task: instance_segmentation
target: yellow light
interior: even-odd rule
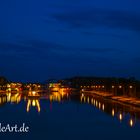
[[[112,115],[114,118],[115,113],[114,109],[112,109]]]
[[[134,86],[129,86],[130,89],[134,88],[132,87]]]
[[[7,84],[7,87],[10,88],[11,87],[10,84]]]
[[[31,102],[32,101],[28,100],[27,105],[27,109],[26,109],[28,113],[29,111]]]
[[[122,121],[122,114],[120,112],[119,117],[120,121]]]
[[[84,97],[84,102],[86,102],[86,97]]]
[[[36,106],[37,107],[37,111],[40,112],[41,108],[40,107],[39,101],[37,100],[32,100],[34,101],[28,100],[27,105],[26,111],[29,112],[31,104],[34,108]]]
[[[49,97],[49,98],[51,102],[53,98],[51,94]]]
[[[40,112],[41,108],[40,109],[40,104],[38,100],[36,100],[37,108],[38,112]]]
[[[32,94],[35,95],[37,93],[34,91],[32,91]]]
[[[101,87],[104,88],[104,86]]]
[[[95,98],[94,100],[94,107],[95,105]]]
[[[88,96],[87,101],[89,104],[89,98]]]
[[[36,101],[34,99],[32,102],[32,106],[36,106]]]
[[[20,89],[16,88],[17,91],[20,91],[18,90]]]
[[[115,88],[115,86],[112,86],[112,88]]]
[[[8,91],[11,91],[11,88],[8,88]]]
[[[96,101],[96,108],[98,105],[98,101]]]
[[[131,127],[135,124],[134,123],[132,119],[130,119],[129,124]]]
[[[8,93],[7,98],[8,103],[11,99],[11,93]]]
[[[81,99],[80,101],[82,102],[83,97],[81,96],[80,100]]]
[[[92,97],[91,102],[93,105],[93,99]]]
[[[104,111],[104,107],[105,108],[103,103],[102,108],[103,112]]]

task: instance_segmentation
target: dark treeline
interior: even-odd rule
[[[8,83],[9,82],[4,76],[0,76],[0,85],[2,86]]]
[[[127,78],[123,78],[109,77],[75,77],[67,79],[64,81],[70,82],[73,87],[77,88],[81,86],[87,86],[100,85],[104,85],[108,86],[113,85],[125,85],[129,84],[133,85],[135,84],[140,85],[140,81],[136,80],[134,77],[126,79]]]

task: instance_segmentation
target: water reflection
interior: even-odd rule
[[[8,102],[10,103],[14,103],[18,104],[21,100],[21,94],[17,93],[15,94],[7,93],[5,94],[0,96],[0,105],[2,105]]]
[[[61,101],[63,97],[62,95],[57,92],[52,92],[52,94],[50,94],[49,98],[51,102],[54,101],[56,101],[61,102]]]
[[[62,90],[58,91],[60,92],[56,92],[52,91],[49,95],[49,99],[52,103],[52,101],[56,101],[61,102],[61,101],[69,99],[69,97],[70,93],[66,92],[65,92]]]
[[[28,99],[27,104],[27,106],[26,111],[29,112],[31,108],[32,107],[36,107],[38,112],[40,112],[41,108],[40,107],[40,103],[38,99]]]
[[[1,96],[0,99],[0,104],[1,106],[5,104],[7,101],[7,97],[5,96]]]
[[[120,113],[119,116],[119,120],[122,121],[123,117],[122,118],[122,113]]]
[[[79,103],[92,105],[94,107],[105,113],[106,113],[113,117],[118,119],[121,122],[127,122],[127,123],[130,127],[134,127],[137,121],[140,120],[140,108],[129,105],[123,104],[112,100],[106,99],[103,98],[95,95],[82,94],[78,93],[76,95],[78,96],[73,96],[73,94],[63,90],[56,91],[52,91],[49,93],[39,93],[36,91],[29,90],[28,92],[24,93],[17,92],[19,91],[12,93],[9,91],[4,94],[1,94],[0,97],[0,106],[7,104],[5,103],[19,104],[23,99],[25,103],[26,101],[26,111],[29,112],[33,109],[34,109],[38,112],[41,112],[41,108],[40,101],[41,103],[42,99],[49,100],[50,102],[50,106],[52,106],[52,103],[55,102],[72,101],[78,101]]]
[[[105,99],[101,97],[94,95],[89,95],[85,94],[85,96],[82,92],[80,99],[81,103],[88,104],[92,105],[102,111],[116,118],[121,122],[124,120],[125,122],[128,118],[128,123],[130,127],[133,127],[136,123],[136,121],[140,120],[140,109],[139,107],[135,107],[133,106],[120,103],[117,102],[109,99]]]
[[[114,118],[115,113],[114,108],[112,108],[112,115]]]

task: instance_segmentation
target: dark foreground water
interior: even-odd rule
[[[86,140],[91,139],[96,140],[109,139],[107,140],[115,139],[113,140],[123,139],[130,140],[134,139],[139,138],[140,130],[140,124],[139,119],[140,113],[140,109],[132,106],[125,105],[108,100],[103,99],[100,97],[93,96],[81,94],[81,96],[72,95],[71,97],[67,95],[62,98],[58,93],[55,93],[51,95],[44,95],[41,97],[33,98],[23,97],[19,94],[9,95],[6,97],[1,97],[0,100],[1,105],[0,108],[0,122],[4,125],[8,124],[12,125],[17,124],[20,126],[23,123],[30,127],[29,133],[0,133],[0,138],[5,140],[9,139],[32,140],[37,140],[41,139],[48,140]]]

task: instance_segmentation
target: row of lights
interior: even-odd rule
[[[81,86],[81,88],[91,88],[89,87],[94,88],[105,88],[105,86]],[[116,86],[121,89],[123,86],[119,85],[120,86]],[[132,89],[134,87],[130,85],[129,88]],[[113,85],[112,88],[113,88],[117,87]]]
[[[82,101],[86,102],[86,100],[88,104],[91,103],[92,104],[103,111],[105,110],[105,106],[104,103],[102,105],[101,102],[99,102],[96,100],[92,98],[91,99],[90,101],[90,97],[85,98],[87,97],[83,94],[81,96],[81,103]],[[134,125],[134,120],[131,118],[130,117],[129,124],[132,128]],[[120,113],[118,115],[119,120],[122,121],[123,119],[123,115],[124,114]],[[115,115],[115,111],[113,107],[112,111],[113,112],[111,113],[113,118]]]
[[[90,97],[85,98],[87,97],[83,95],[85,94],[82,94],[81,97],[81,102],[87,103],[86,102],[89,104],[90,103],[97,107],[99,107],[100,110],[101,108],[104,112],[105,106],[106,105],[102,104],[96,100],[92,98],[91,99],[90,101]]]
[[[121,89],[123,87],[120,85],[117,87]],[[129,86],[130,89],[134,88],[132,87],[134,86]],[[115,88],[115,86],[112,86],[112,88]]]
[[[81,86],[81,88],[91,88],[89,87],[94,88],[105,88],[105,86]]]

